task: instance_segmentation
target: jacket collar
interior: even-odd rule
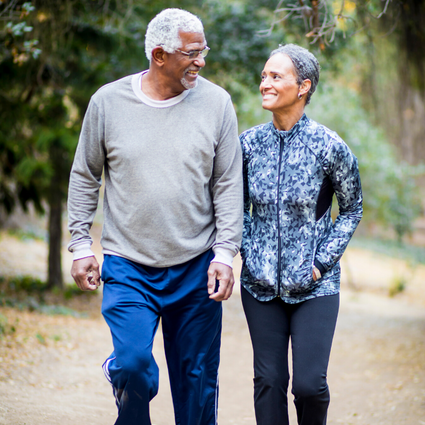
[[[284,140],[288,140],[288,141],[292,139],[300,132],[307,123],[309,120],[306,115],[305,113],[304,113],[297,123],[289,130],[288,131],[280,130],[276,129],[273,123],[274,122],[270,122],[270,125],[273,135],[277,137],[278,139],[281,138]]]

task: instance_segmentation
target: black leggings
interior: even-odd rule
[[[252,341],[254,354],[254,402],[257,425],[289,425],[287,392],[289,379],[288,360],[289,339],[291,338],[293,365],[293,381],[292,390],[299,425],[325,425],[330,398],[326,377],[333,336],[339,308],[339,294],[320,297],[296,304],[288,304],[277,298],[267,302],[259,302],[242,287],[242,301]]]

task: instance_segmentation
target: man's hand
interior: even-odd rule
[[[212,262],[209,267],[208,272],[208,293],[210,296],[209,298],[216,301],[220,301],[227,300],[231,295],[233,290],[234,280],[233,272],[232,268],[222,263]],[[219,283],[218,291],[214,293],[216,286],[216,279]]]
[[[100,285],[100,280],[99,265],[94,256],[83,258],[78,260],[74,260],[72,265],[71,274],[79,288],[84,291],[92,291],[97,289]]]

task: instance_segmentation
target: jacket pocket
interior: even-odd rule
[[[271,255],[261,255],[253,249],[251,248],[247,254],[243,261],[243,269],[246,269],[241,278],[253,284],[266,287],[275,287],[277,284],[277,280],[276,259]]]
[[[312,252],[308,257],[301,260],[295,258],[289,261],[282,274],[282,279],[283,285],[289,293],[294,294],[308,292],[319,284],[320,280],[315,282],[313,279],[313,260],[314,256]]]

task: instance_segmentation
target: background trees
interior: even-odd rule
[[[423,135],[425,83],[424,72],[424,0],[280,0],[177,0],[171,1],[123,0],[0,0],[0,206],[4,213],[11,213],[18,203],[24,208],[32,204],[38,212],[48,211],[49,252],[48,281],[50,286],[63,286],[60,254],[63,207],[66,199],[68,176],[83,116],[90,97],[101,85],[149,66],[144,55],[144,36],[149,20],[165,7],[182,7],[202,17],[211,51],[203,75],[231,92],[238,115],[241,130],[269,119],[269,115],[261,110],[258,94],[258,77],[271,49],[282,43],[294,42],[310,49],[317,55],[322,67],[321,82],[307,113],[337,131],[350,145],[359,159],[365,193],[365,221],[378,222],[393,229],[400,239],[409,231],[412,222],[421,210],[414,178],[423,171],[420,166],[412,167],[424,159]]]
[[[5,210],[10,214],[18,201],[25,211],[29,203],[33,203],[37,211],[43,213],[46,205],[49,216],[48,230],[49,238],[48,287],[63,286],[61,263],[62,212],[67,190],[69,172],[78,138],[81,121],[91,93],[99,86],[122,75],[126,66],[126,56],[133,43],[137,44],[137,37],[128,35],[119,25],[125,21],[128,8],[119,6],[119,2],[109,2],[62,0],[49,0],[25,2],[15,0],[2,3],[1,15],[2,23],[0,34],[2,45],[0,60],[0,144],[1,166],[0,201]]]
[[[357,0],[280,0],[274,7],[273,16],[268,26],[259,33],[266,36],[280,34],[283,42],[294,42],[312,50],[319,59],[322,68],[321,81],[319,89],[307,111],[309,115],[338,132],[348,143],[359,158],[364,191],[365,213],[363,223],[383,225],[384,230],[392,230],[400,242],[412,229],[413,222],[423,210],[418,183],[423,180],[425,151],[423,140],[425,116],[425,58],[421,47],[425,39],[425,1]]]
[[[409,163],[417,163],[425,157],[425,148],[423,142],[423,124],[425,117],[425,57],[423,53],[423,47],[425,40],[425,0],[296,0],[281,0],[276,4],[271,23],[263,34],[270,34],[277,31],[295,38],[297,42],[311,47],[322,54],[334,64],[338,63],[340,55],[349,50],[351,58],[359,60],[356,66],[359,74],[350,76],[360,84],[359,89],[363,105],[369,112],[375,122],[385,129],[387,137],[397,148],[399,154]]]

